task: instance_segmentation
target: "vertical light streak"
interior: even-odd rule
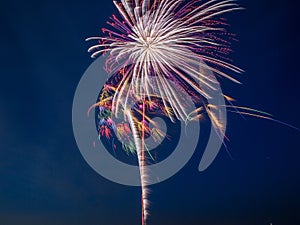
[[[142,127],[142,137],[140,137],[139,131],[137,127],[137,123],[135,122],[133,113],[130,109],[125,111],[127,117],[131,128],[135,145],[138,161],[140,173],[141,183],[141,188],[142,194],[141,198],[142,208],[142,225],[146,225],[146,222],[148,213],[147,211],[148,203],[147,194],[148,196],[147,181],[147,174],[145,170],[145,153],[144,148],[145,144],[144,139],[144,131],[145,129],[143,124]],[[144,109],[144,102],[143,105],[143,119],[145,114]]]

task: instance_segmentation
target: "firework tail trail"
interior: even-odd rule
[[[139,168],[140,172],[141,185],[142,197],[141,195],[142,213],[142,225],[146,225],[147,216],[148,214],[147,210],[148,196],[147,179],[147,175],[145,162],[146,164],[145,157],[145,144],[144,133],[145,127],[144,129],[145,105],[143,100],[143,108],[142,133],[142,137],[140,137],[136,122],[134,120],[133,112],[129,109],[125,111],[125,113],[128,119],[132,132],[137,154]]]
[[[143,99],[143,103],[142,122],[142,155],[141,159],[142,165],[141,163],[140,170],[143,171],[139,174],[141,174],[141,182],[144,178],[146,180],[147,177],[144,177],[145,167],[145,162],[146,164],[145,157],[145,99]],[[143,191],[142,196],[142,223],[146,224],[147,210],[147,190],[146,186],[142,186],[142,193]]]

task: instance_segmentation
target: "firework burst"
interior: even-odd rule
[[[226,60],[226,56],[230,51],[227,34],[224,28],[226,24],[222,19],[218,19],[219,15],[228,12],[241,9],[234,0],[213,0],[209,1],[193,0],[186,3],[182,0],[121,0],[121,2],[113,1],[122,18],[113,15],[108,23],[112,29],[103,29],[104,36],[98,37],[91,37],[86,40],[98,40],[96,44],[89,49],[93,58],[103,54],[108,54],[107,69],[111,71],[117,68],[122,68],[120,81],[112,87],[113,93],[101,98],[95,106],[100,106],[102,111],[107,110],[118,118],[122,114],[128,123],[127,132],[122,132],[125,125],[115,125],[110,116],[103,114],[99,130],[100,136],[105,136],[109,138],[111,134],[110,130],[119,128],[119,135],[127,138],[129,132],[132,137],[131,151],[136,151],[140,171],[142,191],[142,224],[146,224],[148,214],[148,192],[145,150],[145,134],[151,132],[149,126],[151,119],[147,118],[146,113],[149,108],[159,106],[165,115],[173,121],[178,120],[188,121],[199,118],[199,114],[206,112],[217,132],[224,132],[223,122],[217,119],[215,106],[206,104],[206,100],[210,99],[217,90],[218,80],[214,77],[208,75],[205,71],[211,71],[219,77],[224,77],[235,82],[239,82],[224,71],[243,72]],[[182,91],[188,92],[203,105],[192,113],[186,105]],[[140,102],[136,111],[142,116],[139,120],[132,111],[132,100]],[[161,98],[161,103],[157,103],[157,98]],[[161,132],[156,128],[157,133]]]

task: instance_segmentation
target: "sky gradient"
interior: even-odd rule
[[[33,0],[28,1],[12,0],[1,3],[0,12],[1,35],[0,116],[0,225],[131,225],[140,224],[140,189],[118,185],[104,179],[90,168],[80,154],[73,136],[71,116],[73,96],[77,85],[83,73],[93,61],[86,50],[91,44],[84,41],[86,37],[98,35],[110,15],[116,12],[111,0],[83,1]],[[166,181],[151,188],[151,215],[149,225],[267,225],[298,224],[300,220],[297,214],[300,210],[300,142],[300,132],[276,123],[255,118],[243,118],[237,115],[229,114],[227,136],[231,139],[227,144],[234,159],[230,159],[224,148],[209,169],[199,174],[197,168],[202,152],[201,142],[193,158],[177,175]],[[235,64],[246,71],[240,78],[243,85],[237,85],[223,79],[223,91],[238,100],[237,104],[269,112],[280,120],[300,127],[299,86],[299,43],[298,28],[299,14],[296,1],[243,0],[238,2],[247,10],[227,14],[231,32],[236,33],[239,41],[233,44],[234,52],[231,56]]]

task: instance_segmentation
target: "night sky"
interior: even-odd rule
[[[81,156],[74,138],[72,128],[72,101],[78,83],[85,70],[93,62],[86,50],[91,44],[84,41],[86,37],[99,35],[107,19],[115,10],[111,0],[85,1],[32,0],[26,1],[10,0],[1,3],[0,26],[1,63],[0,84],[0,225],[131,225],[140,224],[140,189],[116,184],[106,180],[91,169]],[[300,181],[300,132],[274,122],[253,118],[244,119],[238,115],[229,114],[227,135],[231,139],[227,144],[233,158],[232,160],[223,148],[209,170],[199,173],[197,169],[201,155],[201,146],[187,165],[177,175],[166,181],[151,188],[151,215],[149,225],[270,225],[300,224]],[[238,99],[237,104],[263,110],[271,113],[280,120],[300,127],[299,87],[299,27],[300,17],[296,1],[243,0],[239,2],[247,10],[226,14],[232,30],[240,41],[233,44],[234,52],[231,56],[235,64],[247,71],[239,79],[244,85],[237,85],[222,79],[224,92]]]

